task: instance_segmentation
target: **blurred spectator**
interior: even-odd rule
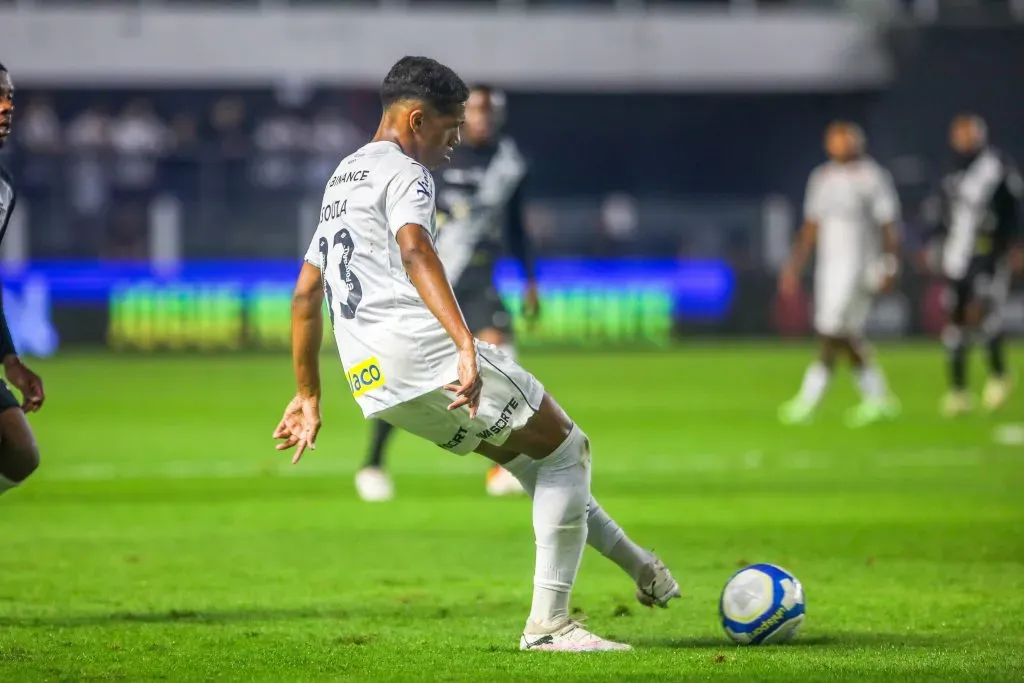
[[[311,189],[322,190],[325,181],[330,175],[341,159],[357,149],[368,141],[369,136],[349,120],[344,117],[338,107],[328,105],[319,109],[312,122],[306,140],[309,157],[306,167],[306,183]]]
[[[217,157],[227,159],[240,159],[249,153],[249,142],[245,131],[246,113],[245,102],[239,97],[233,96],[225,96],[216,101],[211,112],[210,125],[212,136],[215,141],[215,151]]]
[[[66,132],[66,140],[70,157],[68,168],[68,194],[71,226],[73,234],[68,234],[63,241],[79,255],[94,254],[102,234],[104,214],[110,201],[109,140],[109,119],[104,108],[98,104],[85,109],[72,120]]]
[[[299,154],[308,149],[309,131],[308,127],[293,110],[280,106],[257,124],[253,137],[256,152],[250,172],[254,183],[268,189],[289,189],[295,187],[296,171],[299,165]]]
[[[41,96],[29,97],[27,104],[18,113],[18,124],[15,130],[19,142],[30,155],[50,155],[57,154],[62,151],[62,133],[60,121],[49,99]]]
[[[171,140],[169,132],[163,122],[156,114],[150,102],[145,99],[135,99],[128,104],[120,115],[110,125],[110,139],[112,148],[116,155],[115,177],[118,187],[136,194],[145,193],[155,187],[157,176],[157,161],[168,149]]]
[[[612,193],[605,198],[601,205],[598,232],[597,248],[600,256],[609,257],[625,256],[636,253],[639,222],[639,211],[637,201],[632,196],[625,193]]]
[[[101,255],[104,259],[113,260],[142,260],[148,257],[147,220],[145,208],[137,203],[126,203],[118,206],[113,213],[113,217],[103,244]]]

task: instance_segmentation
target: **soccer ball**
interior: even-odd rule
[[[724,587],[720,601],[720,614],[725,632],[734,642],[751,645],[784,643],[793,638],[805,617],[805,599],[803,589],[799,581],[786,570],[772,564],[754,564],[739,571],[732,576]]]

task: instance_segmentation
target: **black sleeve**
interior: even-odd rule
[[[0,294],[0,360],[10,355],[17,353],[6,319],[3,309],[2,300],[2,294]]]
[[[535,274],[532,247],[529,237],[526,231],[523,216],[523,208],[525,197],[524,187],[525,179],[520,183],[508,204],[505,225],[505,239],[508,250],[521,264],[528,279],[533,279]]]
[[[993,197],[993,209],[996,219],[996,226],[993,238],[993,250],[998,254],[1005,253],[1019,238],[1021,231],[1021,204],[1024,193],[1024,185],[1018,170],[1011,164],[1008,168],[1006,176]]]

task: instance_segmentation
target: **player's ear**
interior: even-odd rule
[[[413,109],[409,115],[409,120],[410,126],[413,132],[419,133],[422,129],[424,118],[424,113],[422,109]]]

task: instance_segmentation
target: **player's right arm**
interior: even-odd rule
[[[394,179],[388,189],[386,204],[388,226],[394,235],[400,251],[402,262],[410,281],[430,311],[444,328],[457,347],[459,354],[459,386],[449,385],[445,387],[458,395],[449,407],[450,411],[468,405],[471,416],[475,417],[482,386],[479,374],[475,340],[465,320],[436,251],[428,227],[433,223],[435,211],[433,179],[425,168],[411,165]]]
[[[819,183],[819,171],[817,170],[810,175],[805,195],[804,212],[804,221],[788,259],[781,272],[779,285],[781,293],[786,296],[796,295],[800,288],[800,279],[817,241],[820,216],[819,206],[820,202],[818,189]]]
[[[306,448],[315,449],[315,442],[321,423],[320,403],[321,393],[319,358],[324,326],[322,309],[324,296],[320,270],[312,264],[309,254],[302,268],[293,295],[291,311],[293,364],[297,387],[295,396],[288,405],[273,435],[275,439],[283,439],[277,446],[278,451],[296,447],[292,462],[297,463]]]

